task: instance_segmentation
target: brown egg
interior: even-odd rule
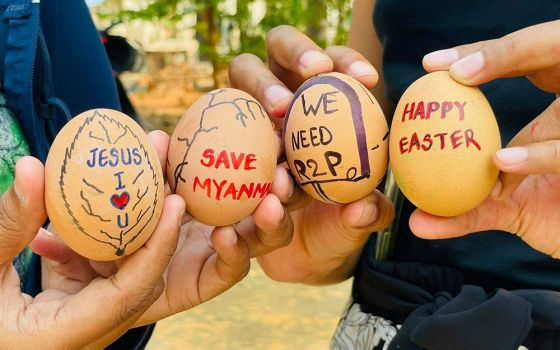
[[[46,175],[45,198],[48,215],[53,227],[67,245],[81,255],[90,259],[104,261],[114,260],[130,254],[142,246],[152,233],[156,226],[162,211],[164,182],[160,163],[157,155],[142,129],[129,117],[117,111],[105,109],[97,109],[85,112],[74,118],[60,131],[52,145],[47,159],[45,171]]]
[[[222,226],[233,224],[252,214],[262,199],[270,192],[277,161],[276,146],[276,137],[271,123],[263,108],[256,100],[246,93],[235,89],[228,88],[212,91],[201,97],[186,111],[176,127],[172,136],[169,150],[167,175],[172,191],[182,196],[186,202],[188,212],[198,221],[207,225]]]
[[[482,93],[478,88],[461,85],[452,79],[447,72],[436,72],[425,75],[413,83],[405,92],[397,105],[391,127],[390,148],[391,166],[397,182],[405,196],[416,206],[432,214],[442,216],[455,216],[466,212],[478,206],[490,193],[498,177],[498,169],[493,165],[492,156],[501,146],[500,134],[496,120],[490,105]]]
[[[319,200],[330,203],[348,203],[359,199],[373,192],[385,174],[388,160],[388,126],[380,106],[368,90],[360,83],[351,77],[338,73],[330,73],[309,79],[297,91],[285,117],[284,139],[287,161],[291,171],[300,186],[309,194]]]

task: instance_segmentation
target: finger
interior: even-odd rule
[[[201,303],[222,293],[244,278],[248,273],[250,265],[250,261],[249,250],[244,240],[238,236],[232,226],[218,227],[212,232],[210,239],[217,254],[210,257],[203,267],[199,279]]]
[[[495,154],[494,161],[500,170],[508,173],[523,174],[560,174],[560,141],[559,140],[547,141],[526,145],[522,147],[514,147],[502,149]]]
[[[556,66],[559,62],[557,39],[560,35],[560,21],[554,21],[525,28],[505,36],[499,39],[488,42],[476,51],[463,57],[449,67],[450,73],[459,82],[470,85],[478,85],[502,77],[506,77],[530,75],[534,72]],[[560,86],[555,86],[555,92],[559,91]]]
[[[476,208],[464,214],[453,217],[441,217],[430,214],[418,209],[413,212],[409,219],[409,225],[412,232],[418,237],[428,239],[443,239],[459,237],[472,233],[489,230],[497,230],[510,231],[514,226],[515,218],[511,215],[516,211],[510,210],[501,201],[489,198]]]
[[[316,44],[305,35],[293,27],[286,25],[281,25],[268,32],[266,39],[266,45],[268,56],[269,67],[276,76],[286,83],[289,88],[295,89],[304,81],[315,75],[322,73],[331,72],[333,68],[333,63],[329,56]]]
[[[32,251],[38,255],[50,260],[65,264],[76,258],[85,259],[71,249],[61,240],[59,236],[42,228],[41,228],[37,235],[29,245]]]
[[[497,39],[493,39],[491,40],[481,41],[470,44],[463,45],[452,48],[435,51],[424,56],[422,62],[424,69],[429,72],[444,70],[449,70],[450,66],[462,58],[481,50],[486,45]]]
[[[326,49],[325,51],[333,61],[334,65],[333,67],[334,71],[340,72],[353,77],[369,89],[373,88],[376,84],[379,78],[377,71],[365,57],[356,51],[348,47],[342,46],[333,46]]]
[[[287,211],[282,205],[279,199],[273,194],[268,194],[259,205],[253,214],[253,219],[257,228],[254,236],[244,237],[249,246],[251,257],[260,256],[276,249],[288,245],[291,241],[294,230],[294,226],[291,217]]]
[[[520,131],[509,143],[508,147],[522,146],[534,143],[553,140],[560,139],[560,99],[556,99],[548,108]],[[500,179],[502,186],[500,193],[498,193],[496,198],[502,199],[510,195],[524,179],[526,175],[518,173],[501,172]],[[503,157],[507,156],[507,153],[501,153]],[[504,162],[509,161],[504,158],[503,161]],[[495,160],[499,161],[496,155]],[[516,160],[512,159],[510,162]],[[501,164],[495,163],[499,166]]]
[[[146,243],[132,255],[127,257],[117,273],[109,279],[98,279],[93,281],[85,288],[70,299],[58,313],[58,324],[61,328],[61,332],[71,328],[75,337],[83,342],[92,341],[136,317],[157,299],[163,290],[163,274],[176,248],[180,226],[180,221],[185,209],[185,204],[181,197],[174,194],[165,198],[161,217],[155,230]],[[84,315],[90,315],[90,321],[86,323],[83,320]],[[91,327],[91,322],[95,323],[97,327]]]
[[[311,197],[304,192],[302,188],[296,185],[293,177],[289,169],[280,166],[276,168],[274,180],[270,191],[278,198],[283,206],[290,212],[301,208],[308,204],[311,199]]]
[[[14,184],[0,198],[0,265],[5,265],[10,263],[15,256],[24,249],[27,244],[34,238],[38,231],[46,220],[46,210],[44,204],[44,168],[40,161],[31,157],[22,157],[16,164]]]
[[[169,135],[163,131],[159,130],[154,130],[148,134],[148,138],[150,142],[156,151],[160,162],[160,164],[165,176],[166,165],[167,161],[167,157],[170,140]]]
[[[231,61],[228,71],[231,86],[238,89],[245,91],[256,98],[263,106],[268,114],[274,117],[283,117],[287,109],[293,95],[289,89],[271,72],[257,56],[250,54],[242,54]]]
[[[377,190],[375,192],[355,202],[344,205],[341,210],[341,220],[343,225],[346,229],[347,241],[359,246],[367,240],[371,232],[378,231],[385,228],[390,224],[394,217],[394,207],[390,200]]]

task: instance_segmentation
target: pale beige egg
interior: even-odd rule
[[[487,198],[497,180],[498,170],[493,163],[492,156],[501,146],[500,132],[493,111],[486,98],[478,88],[462,85],[453,80],[448,73],[443,71],[428,74],[415,81],[405,92],[397,105],[391,126],[390,147],[390,160],[393,173],[400,188],[406,197],[415,205],[425,211],[438,216],[455,216],[466,212],[476,207]]]
[[[221,226],[233,224],[252,214],[264,197],[270,192],[277,161],[277,138],[269,118],[261,105],[251,96],[240,90],[227,88],[212,91],[201,97],[186,111],[176,127],[172,136],[169,150],[167,175],[172,191],[182,196],[186,202],[188,212],[198,221],[208,225]]]
[[[319,200],[330,203],[348,203],[359,199],[373,192],[386,173],[388,158],[388,126],[381,108],[370,92],[358,81],[348,76],[338,73],[331,73],[318,76],[308,80],[297,90],[285,118],[284,137],[285,153],[289,167],[299,185],[309,194]]]
[[[107,109],[97,109],[85,112],[74,118],[59,132],[51,147],[46,163],[45,201],[50,222],[56,231],[67,245],[81,255],[90,259],[104,261],[114,260],[130,254],[142,246],[155,229],[162,211],[164,191],[164,182],[160,163],[157,154],[139,125],[126,115],[116,111]]]

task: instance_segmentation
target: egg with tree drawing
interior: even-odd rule
[[[358,81],[348,76],[338,73],[330,73],[311,78],[297,90],[286,114],[283,140],[288,165],[298,184],[309,194],[316,199],[330,203],[348,203],[364,197],[373,192],[386,173],[388,158],[388,126],[381,108],[370,92]]]
[[[174,130],[169,147],[167,175],[171,190],[185,198],[188,212],[199,222],[214,226],[223,226],[233,224],[252,214],[264,197],[270,192],[277,162],[277,139],[271,122],[263,108],[253,97],[242,91],[229,88],[225,88],[212,91],[201,97],[186,111]]]
[[[502,147],[499,129],[492,108],[479,88],[462,85],[451,78],[448,72],[442,71],[427,74],[415,81],[403,94],[396,108],[391,127],[390,148],[391,166],[398,185],[405,196],[417,207],[429,213],[440,216],[454,216],[467,212],[481,204],[490,193],[497,180],[499,172],[492,160],[493,154]]]
[[[53,227],[67,245],[81,255],[90,259],[104,261],[115,260],[132,253],[143,245],[152,233],[156,226],[162,211],[164,191],[163,175],[157,154],[141,127],[129,117],[117,111],[106,109],[95,109],[83,113],[72,119],[58,134],[52,145],[47,158],[45,169],[46,182],[45,191],[46,206],[49,218]]]

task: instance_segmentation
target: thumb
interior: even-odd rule
[[[357,201],[342,206],[341,213],[341,220],[346,230],[349,240],[357,244],[362,245],[368,239],[370,232],[378,231],[385,228],[390,224],[394,217],[394,210],[393,205],[389,199],[376,190],[375,192]]]
[[[511,210],[511,206],[501,201],[490,196],[481,205],[466,213],[458,216],[450,217],[441,217],[430,214],[418,209],[413,212],[409,219],[409,225],[411,230],[416,236],[426,239],[442,239],[453,238],[467,235],[472,233],[489,230],[494,230],[511,231],[511,223],[515,221],[515,211]]]
[[[17,162],[15,172],[16,173],[13,185],[0,198],[0,266],[9,264],[15,256],[24,249],[27,244],[34,238],[40,228],[46,220],[46,210],[44,204],[44,168],[40,161],[31,157],[23,157]]]

